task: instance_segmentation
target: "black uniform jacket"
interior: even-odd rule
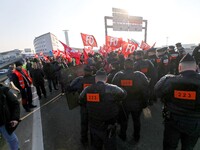
[[[168,110],[173,114],[182,115],[180,116],[196,117],[200,118],[200,74],[199,74],[194,71],[185,71],[180,73],[180,75],[172,75],[168,74],[163,77],[156,83],[155,88],[155,92],[158,98],[160,98],[165,105]]]
[[[88,87],[87,87],[81,92],[80,97],[80,103],[82,104],[86,104],[88,110],[89,118],[90,122],[94,123],[107,121],[114,118],[118,115],[119,109],[119,105],[118,107],[119,102],[123,100],[125,98],[126,94],[126,92],[118,86],[106,83],[100,81]]]
[[[137,71],[134,72],[133,69],[127,69],[117,73],[114,77],[112,81],[112,83],[121,87],[126,90],[127,94],[127,96],[124,102],[123,103],[124,107],[129,111],[139,111],[147,106],[147,104],[149,97],[149,83],[147,78],[143,72]]]

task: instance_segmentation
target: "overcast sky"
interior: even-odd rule
[[[135,16],[140,16],[149,21],[148,22],[147,43],[151,45],[156,41],[156,46],[173,45],[178,42],[185,44],[195,43],[194,44],[200,43],[200,0],[97,0],[22,0],[0,0],[0,52],[15,49],[20,49],[29,48],[34,49],[33,42],[34,38],[43,34],[50,32],[57,36],[59,40],[65,42],[65,38],[63,30],[69,30],[69,42],[71,47],[75,47],[82,48],[83,46],[82,40],[80,34],[81,32],[87,34],[94,35],[99,46],[104,45],[105,39],[104,16],[112,16],[112,7],[116,8],[127,9],[130,15]],[[132,38],[140,42],[144,39],[144,32],[120,32],[112,31],[112,29],[108,29],[108,35],[118,37],[123,37],[125,41],[128,38]]]

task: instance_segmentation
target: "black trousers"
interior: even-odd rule
[[[88,112],[86,107],[84,106],[80,106],[80,110],[81,120],[81,140],[86,141],[88,140]]]
[[[131,114],[133,122],[133,130],[134,128],[133,136],[135,140],[139,140],[140,136],[141,123],[140,118],[142,110],[138,111],[131,111],[121,110],[119,114],[119,118],[120,130],[120,136],[124,138],[126,138],[126,132],[128,127],[128,123],[129,115]]]
[[[41,98],[41,92],[45,97],[46,95],[46,91],[44,83],[42,83],[39,85],[34,86],[36,87],[36,91],[39,98]]]
[[[48,79],[47,78],[48,82],[49,91],[52,92],[52,82],[53,84],[54,89],[57,89],[56,83],[55,79]]]
[[[193,150],[194,147],[197,142],[200,135],[200,120],[195,120],[190,118],[180,117],[173,117],[165,121],[164,127],[165,125],[164,133],[163,146],[163,150],[176,150],[178,145],[179,141],[181,141],[181,146],[182,146],[181,150]]]
[[[25,109],[29,106],[27,105],[32,105],[32,92],[31,87],[27,87],[25,88],[20,90],[21,95],[22,99],[22,104]]]
[[[104,150],[117,150],[116,135],[115,133],[112,137],[110,137],[109,139],[108,134],[106,130],[98,130],[94,128],[90,127],[91,143],[91,150],[102,150],[104,146]]]

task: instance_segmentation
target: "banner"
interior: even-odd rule
[[[83,41],[83,45],[86,46],[97,47],[97,43],[96,40],[93,35],[90,35],[81,33],[82,41]]]
[[[120,47],[121,47],[122,43],[123,43],[123,39],[121,38],[114,37],[110,36],[106,36],[106,46],[113,47],[111,48],[116,49]]]

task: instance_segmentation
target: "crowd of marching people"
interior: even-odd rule
[[[127,137],[126,132],[128,124],[128,119],[131,115],[133,122],[133,138],[135,143],[140,142],[140,134],[141,126],[140,117],[143,109],[144,109],[156,102],[158,98],[162,99],[165,98],[166,91],[158,90],[162,89],[161,84],[163,80],[167,80],[173,76],[179,78],[182,70],[187,71],[187,70],[192,71],[196,75],[194,80],[199,78],[198,72],[199,68],[191,68],[189,67],[184,70],[183,67],[188,66],[185,62],[200,65],[200,46],[196,47],[192,56],[186,53],[180,42],[175,45],[159,48],[151,48],[148,50],[136,50],[126,58],[117,51],[113,51],[104,56],[97,52],[93,54],[89,54],[86,63],[81,55],[80,64],[85,64],[83,75],[75,78],[66,85],[66,74],[63,73],[66,69],[76,65],[75,59],[71,59],[71,61],[60,56],[54,57],[50,57],[32,58],[26,59],[26,63],[19,61],[9,67],[8,77],[9,77],[12,87],[21,93],[22,101],[22,105],[26,112],[30,112],[32,108],[38,107],[34,104],[33,106],[31,85],[34,84],[39,99],[48,98],[47,90],[45,87],[45,80],[47,81],[48,89],[50,93],[54,90],[60,90],[63,96],[67,92],[72,92],[77,91],[80,95],[79,99],[81,120],[81,141],[83,145],[87,145],[89,140],[88,137],[88,131],[90,131],[91,145],[92,149],[99,150],[104,146],[104,149],[116,149],[116,124],[118,123],[120,126],[119,136],[122,141],[126,141]],[[192,99],[193,101],[184,102],[180,102],[178,100],[187,99],[182,96],[176,96],[177,107],[183,108],[183,110],[188,110],[188,108],[184,106],[190,105],[190,112],[194,112],[194,116],[200,116],[199,103],[198,91],[193,91]],[[169,144],[173,145],[170,149],[176,149],[177,144],[171,143],[166,135],[163,149],[169,149]],[[184,84],[188,86],[200,88],[200,84],[192,82],[181,81],[180,85]],[[187,149],[192,149],[196,142],[183,145]],[[194,124],[200,120],[198,117],[189,116],[193,119]],[[178,91],[182,94],[180,91],[187,91],[188,89],[178,87]],[[170,125],[166,125],[168,133],[170,130]],[[178,118],[178,120],[187,120],[187,117],[183,119]],[[169,74],[172,76],[163,78]],[[174,115],[173,118],[166,118],[174,120]],[[190,92],[186,92],[186,94],[191,94]],[[185,138],[190,134],[186,134]],[[191,103],[195,101],[198,103]],[[159,92],[164,94],[158,94]]]

